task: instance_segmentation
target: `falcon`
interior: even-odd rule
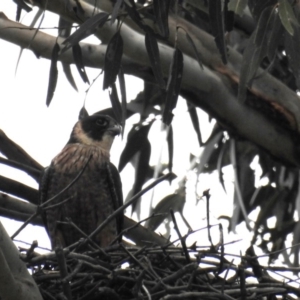
[[[47,202],[42,209],[43,217],[53,250],[58,246],[66,247],[75,243],[81,238],[91,233],[109,216],[119,207],[123,204],[121,180],[117,169],[110,161],[110,150],[115,136],[120,133],[120,127],[116,121],[108,116],[97,113],[90,116],[84,117],[75,124],[68,142],[62,150],[52,161],[50,166],[46,168],[40,183],[40,204]],[[121,230],[124,216],[121,214],[111,221],[106,227],[91,239],[101,247],[107,247],[117,238]]]

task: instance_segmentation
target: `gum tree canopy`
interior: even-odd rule
[[[103,89],[110,89],[112,109],[106,111],[124,125],[127,118],[135,114],[140,114],[140,122],[132,128],[120,159],[120,171],[130,162],[134,163],[136,174],[132,194],[138,193],[149,179],[156,178],[164,172],[172,172],[173,158],[173,136],[177,132],[172,130],[173,111],[179,96],[186,100],[190,119],[194,129],[190,138],[197,138],[200,146],[204,148],[200,159],[194,158],[190,168],[198,173],[217,171],[223,185],[222,168],[230,164],[234,166],[235,184],[234,202],[236,206],[230,221],[231,230],[244,220],[254,233],[253,241],[266,252],[284,249],[287,235],[293,233],[293,245],[299,244],[300,228],[295,211],[299,210],[300,122],[300,100],[297,94],[300,84],[300,1],[278,0],[243,0],[216,0],[212,1],[200,0],[53,0],[14,0],[17,9],[16,20],[9,20],[3,11],[0,15],[0,38],[32,51],[39,57],[51,60],[51,64],[46,104],[50,105],[55,90],[57,78],[57,64],[62,63],[64,71],[71,85],[75,86],[69,64],[75,64],[84,82],[90,82],[85,67],[98,68],[104,71]],[[155,119],[148,118],[154,115],[164,121],[169,153],[169,163],[158,168],[149,164],[152,144],[148,141],[148,133]],[[24,11],[30,12],[33,5],[39,8],[37,15],[49,11],[59,15],[58,32],[58,36],[52,36],[39,30],[33,30],[19,22]],[[0,150],[8,159],[5,163],[25,170],[36,179],[42,167],[21,153],[10,151],[16,146],[1,132]],[[174,211],[182,211],[185,194],[183,187],[178,192],[165,198],[154,208],[154,212],[167,212],[171,206]],[[134,99],[126,99],[126,86],[124,82],[124,74],[134,75],[144,81],[144,90]],[[209,139],[203,143],[198,115],[200,108],[217,121]],[[12,182],[3,177],[0,187],[2,191],[21,197],[36,205],[36,190],[7,188]],[[1,214],[20,220],[25,217],[20,213],[32,213],[30,206],[10,206]],[[254,184],[255,175],[250,165],[256,156],[267,183],[257,189]],[[248,214],[259,207],[260,211],[254,226],[249,223]],[[151,219],[146,225],[152,229],[156,229],[165,217]],[[99,46],[81,41],[92,34],[99,39]],[[276,227],[268,228],[267,219],[276,216]],[[298,255],[293,255],[293,263],[298,266]],[[133,209],[139,210],[139,201],[133,203]],[[290,254],[298,254],[298,247],[294,247]],[[278,257],[278,253],[270,256],[271,260]],[[0,198],[8,205],[9,199]]]

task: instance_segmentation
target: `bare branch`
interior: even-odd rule
[[[40,170],[44,168],[36,161],[26,153],[26,151],[14,142],[8,138],[4,132],[0,129],[0,152],[9,159],[13,160],[20,163],[31,167],[35,169]],[[0,21],[1,19],[1,12],[0,14]]]

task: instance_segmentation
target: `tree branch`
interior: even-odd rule
[[[181,94],[192,103],[206,111],[222,123],[225,128],[253,142],[274,156],[289,164],[299,166],[300,162],[298,155],[298,145],[294,145],[296,140],[292,133],[284,129],[278,124],[268,119],[265,115],[238,101],[233,90],[229,87],[231,83],[228,82],[228,74],[223,75],[214,73],[208,68],[204,66],[204,70],[202,71],[195,60],[185,54],[184,59],[184,69]],[[11,21],[0,15],[0,37],[23,47],[27,47],[30,43],[30,49],[45,58],[49,58],[51,50],[55,44],[56,38],[41,32],[37,33],[33,42],[32,39],[34,32],[30,30],[25,26]],[[137,76],[145,80],[154,79],[149,74],[150,66],[148,58],[140,53],[136,53],[138,48],[143,49],[145,48],[142,34],[131,40],[128,32],[124,39],[127,46],[123,49],[128,56],[124,58],[124,71]],[[87,66],[101,68],[104,64],[105,46],[99,45],[97,46],[81,43],[84,62]],[[160,45],[160,51],[162,66],[164,73],[169,67],[173,49],[165,45]],[[295,94],[291,90],[284,86],[284,92],[283,90],[277,95],[286,95],[282,99],[288,98],[295,107],[294,112],[298,111],[299,100],[295,98]],[[264,86],[263,78],[269,78],[273,85],[268,84],[269,88],[275,90],[280,90],[283,85],[269,75],[265,75],[259,78]],[[59,57],[60,60],[67,63],[73,63],[72,52],[68,50]],[[127,58],[133,55],[136,61],[140,59],[139,64]],[[54,9],[55,3],[61,1],[53,0],[50,7]],[[55,12],[61,12],[65,17],[65,12],[59,11],[59,4]],[[239,63],[234,61],[229,63],[234,65]],[[122,34],[126,31],[122,27]],[[62,43],[61,38],[57,42]],[[28,30],[21,30],[17,28],[26,29]]]
[[[11,179],[5,177],[0,175],[0,191],[25,199],[32,203],[37,204],[38,204],[38,194],[37,190],[21,183]]]
[[[20,259],[18,250],[6,232],[3,226],[0,221],[0,298],[7,300],[23,299],[25,300],[29,299],[34,300],[42,300],[42,297],[37,286],[35,282],[29,273],[24,262]]]
[[[0,129],[0,152],[9,159],[20,163],[28,166],[34,169],[38,170],[42,170],[43,168],[41,165],[30,156],[29,156],[27,152],[13,141],[7,137],[5,133]],[[28,174],[35,178],[32,174],[37,175],[32,170],[31,174]],[[1,18],[1,12],[0,14],[0,20]],[[27,171],[29,173],[30,173],[28,169]]]
[[[198,52],[201,53],[202,62],[205,66],[225,75],[234,82],[239,84],[242,58],[241,54],[229,46],[227,46],[228,56],[228,65],[223,64],[213,36],[204,31],[182,18],[178,17],[174,14],[170,14],[168,19],[170,33],[167,43],[172,46],[176,43],[183,52],[192,58],[193,64],[184,67],[185,72],[193,72],[196,77],[183,76],[183,85],[195,87],[199,85],[201,90],[214,89],[215,87],[211,85],[207,86],[206,81],[202,81],[199,67],[195,60],[196,56],[186,35],[187,31],[192,38]],[[260,68],[257,73],[249,89],[255,94],[261,97],[267,101],[274,101],[288,111],[282,111],[289,120],[294,129],[300,131],[300,102],[296,93],[274,77]],[[33,2],[33,4],[65,17],[76,23],[81,23],[95,14],[103,11],[111,13],[112,8],[110,0],[102,0],[96,9],[93,1],[92,5],[83,1],[81,3],[84,13],[80,21],[74,9],[66,9],[64,1],[58,0],[53,0],[50,2],[46,0],[40,1]],[[150,67],[148,55],[145,46],[144,35],[134,30],[123,22],[121,32],[124,42],[124,54],[137,64],[145,64]],[[169,47],[163,43],[159,43],[159,47],[161,59],[161,67],[165,76],[167,76],[173,53],[173,47]],[[94,34],[102,40],[109,40],[117,30],[117,26],[116,22],[112,25],[108,22]],[[76,0],[69,0],[69,7],[77,8]],[[154,27],[157,26],[146,21],[148,26]],[[191,82],[190,78],[199,78]],[[184,30],[178,30],[179,27]]]
[[[38,183],[41,175],[41,174],[40,170],[34,168],[29,166],[22,163],[17,162],[13,160],[7,159],[0,157],[0,164],[4,164],[11,167],[18,169],[25,172],[30,176],[36,180]]]
[[[37,207],[36,205],[26,202],[20,200],[0,193],[0,216],[11,218],[18,221],[25,221],[32,215],[36,213]],[[133,220],[125,216],[124,219],[124,236],[133,241],[138,245],[141,246],[152,244],[161,245],[165,245],[167,241],[165,238],[152,231],[147,229]],[[44,226],[41,216],[37,216],[34,220],[30,223],[34,225]]]

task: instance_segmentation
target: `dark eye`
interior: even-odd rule
[[[96,124],[99,126],[103,126],[107,125],[108,122],[106,122],[108,121],[102,118],[100,118],[96,120]]]

